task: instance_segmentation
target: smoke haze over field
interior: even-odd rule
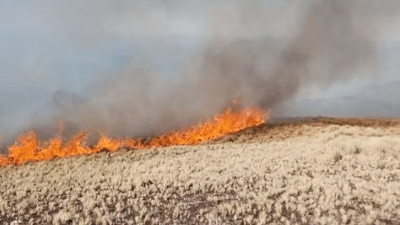
[[[9,85],[0,97],[0,122],[4,124],[0,131],[4,143],[14,139],[17,133],[32,128],[38,130],[44,138],[54,135],[60,122],[64,122],[67,135],[84,130],[102,131],[112,136],[124,136],[153,135],[190,124],[220,111],[236,98],[240,98],[245,105],[260,106],[266,109],[278,109],[306,89],[316,87],[326,88],[336,83],[373,77],[378,62],[376,52],[382,28],[377,21],[396,16],[398,7],[397,1],[383,1],[378,5],[373,1],[326,0],[303,1],[299,3],[272,0],[247,2],[233,1],[212,4],[184,1],[157,1],[153,3],[134,1],[69,1],[59,3],[43,0],[40,5],[26,2],[22,7],[11,1],[4,2],[4,13],[0,13],[0,25],[5,25],[2,32],[10,34],[0,38],[0,43],[9,43],[0,48],[9,54],[0,61],[2,80]],[[13,16],[15,6],[22,17]],[[17,36],[21,30],[25,32],[26,36]]]

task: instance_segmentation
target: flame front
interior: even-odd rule
[[[79,133],[68,142],[64,142],[61,133],[47,143],[41,143],[38,138],[36,133],[32,131],[19,137],[16,144],[9,147],[9,155],[0,155],[0,166],[12,164],[18,165],[30,161],[50,160],[56,158],[71,156],[83,155],[95,153],[105,150],[112,152],[116,151],[122,148],[143,149],[154,147],[163,147],[177,145],[196,145],[207,141],[216,139],[235,132],[264,123],[269,114],[258,108],[248,108],[236,113],[232,108],[228,108],[225,112],[217,116],[213,119],[197,125],[185,130],[167,133],[151,139],[151,140],[144,142],[140,139],[112,139],[101,133],[98,143],[92,147],[87,145],[88,132]]]

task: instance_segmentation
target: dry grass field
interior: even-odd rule
[[[114,153],[103,152],[98,154],[60,159],[44,162],[28,163],[21,166],[9,166],[0,168],[0,224],[9,224],[18,221],[22,224],[358,224],[400,224],[400,120],[311,118],[286,122],[280,121],[246,130],[200,146],[182,146],[144,150],[124,150]]]

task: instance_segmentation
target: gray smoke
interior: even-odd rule
[[[328,85],[336,81],[350,78],[359,69],[373,63],[373,43],[357,17],[361,17],[358,9],[359,5],[347,0],[331,0],[327,1],[316,1],[310,5],[299,25],[297,33],[282,47],[273,46],[279,44],[264,36],[254,39],[233,40],[209,42],[189,66],[186,73],[173,83],[147,70],[129,70],[108,81],[94,90],[89,97],[80,101],[60,104],[59,117],[66,120],[76,130],[95,128],[111,134],[146,135],[155,132],[161,132],[187,124],[214,113],[229,105],[234,98],[241,98],[246,105],[261,106],[266,109],[273,109],[293,97],[299,90],[315,85]],[[250,3],[245,5],[243,19],[251,13],[257,10],[258,4]],[[248,22],[262,23],[262,14],[257,18]]]
[[[121,71],[115,72],[103,80],[89,86],[84,94],[76,94],[66,91],[59,91],[54,95],[54,111],[52,119],[39,119],[29,126],[39,130],[42,137],[52,136],[57,128],[57,124],[61,121],[65,123],[67,135],[83,130],[100,131],[112,136],[141,136],[152,135],[186,126],[213,114],[220,112],[231,103],[233,99],[240,98],[245,106],[259,106],[269,110],[274,110],[293,98],[301,90],[316,86],[328,86],[338,81],[345,81],[362,71],[373,69],[375,44],[373,34],[374,28],[371,19],[376,11],[372,9],[373,4],[365,1],[333,0],[315,0],[305,2],[298,12],[298,21],[295,26],[291,27],[284,38],[273,37],[263,32],[274,25],[268,20],[270,15],[259,9],[268,7],[268,3],[263,1],[235,2],[228,13],[220,7],[212,11],[208,5],[205,17],[209,17],[206,29],[213,34],[203,44],[195,56],[190,59],[182,73],[172,77],[162,76],[151,68],[151,63],[134,63]],[[177,4],[166,1],[162,6],[171,10]],[[250,30],[251,35],[242,32]],[[161,6],[154,5],[155,10]]]
[[[365,31],[366,27],[362,27],[357,21],[357,5],[350,1],[318,1],[311,5],[303,20],[300,24],[298,32],[281,52],[271,55],[271,42],[266,38],[256,40],[235,42],[211,51],[206,62],[204,75],[207,81],[205,85],[226,94],[220,96],[237,96],[252,104],[261,105],[266,108],[274,108],[296,95],[299,90],[314,85],[329,85],[336,81],[347,79],[354,75],[356,71],[373,63],[374,51],[374,44]],[[270,58],[279,58],[271,65],[265,64],[273,59]],[[221,85],[225,80],[226,84]],[[217,80],[222,82],[213,82]]]

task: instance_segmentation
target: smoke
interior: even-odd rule
[[[374,62],[374,43],[361,22],[356,20],[361,16],[357,10],[360,5],[353,2],[339,0],[341,1],[317,1],[311,5],[299,26],[298,31],[282,51],[270,56],[271,42],[266,38],[255,40],[234,42],[225,46],[211,50],[205,63],[206,85],[229,95],[224,96],[238,96],[253,104],[261,105],[266,108],[274,108],[293,97],[302,89],[314,86],[329,85],[337,81],[348,79],[355,75],[357,71],[366,67]],[[279,58],[272,66],[266,66],[265,62],[269,62],[273,58]],[[214,82],[215,78],[220,81],[227,80],[229,84],[220,86],[220,82]]]
[[[196,11],[199,16],[206,18],[199,26],[203,32],[188,29],[184,21],[176,23],[184,28],[178,31],[191,35],[201,34],[205,36],[196,54],[187,60],[183,69],[173,76],[161,75],[159,70],[153,68],[152,56],[127,63],[125,68],[111,71],[106,79],[102,79],[88,85],[83,93],[76,93],[66,90],[58,90],[53,98],[51,117],[37,119],[27,127],[37,129],[44,138],[54,135],[60,122],[64,122],[66,136],[83,130],[100,131],[112,136],[139,136],[152,135],[186,126],[220,111],[231,104],[233,99],[240,98],[245,106],[260,106],[269,110],[277,109],[293,98],[302,90],[316,86],[327,87],[336,82],[359,78],[354,76],[362,71],[373,69],[375,53],[374,28],[371,19],[376,12],[364,1],[332,0],[316,0],[298,4],[292,3],[296,7],[276,13],[273,9],[262,11],[269,6],[269,2],[261,1],[244,2],[240,1],[232,1],[227,8],[220,3],[204,6],[204,12]],[[168,33],[178,28],[172,27],[166,28],[154,18],[164,21],[168,16],[167,12],[179,7],[178,13],[184,12],[187,6],[179,6],[182,2],[176,3],[165,1],[162,5],[142,4],[134,11],[136,20],[132,21],[127,17],[122,21],[138,29],[127,35],[133,38],[139,33],[156,36],[160,33]],[[86,23],[84,31],[75,37],[80,46],[93,45],[92,40],[97,42],[113,39],[113,35],[93,40],[93,36],[85,33],[90,25]],[[291,26],[281,27],[275,25],[280,19],[294,21]],[[115,23],[111,23],[114,35],[127,32]],[[93,19],[88,11],[82,20],[91,23]],[[101,7],[91,12],[100,14],[109,7]],[[110,22],[102,18],[101,25],[110,28]],[[120,7],[116,4],[116,12],[124,11],[126,7]],[[99,37],[104,35],[102,30],[94,32]],[[153,23],[158,24],[156,29],[149,29]]]

